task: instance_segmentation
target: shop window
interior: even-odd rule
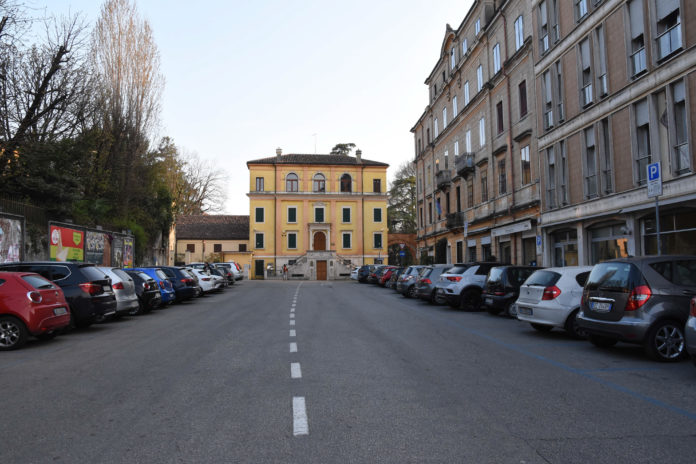
[[[570,266],[574,266],[578,265],[578,256],[577,231],[573,230],[569,231],[565,231],[557,232],[552,235],[554,250],[554,266],[559,267]]]
[[[591,264],[611,259],[628,257],[628,239],[627,230],[625,224],[618,224],[595,228],[590,230],[591,252]]]

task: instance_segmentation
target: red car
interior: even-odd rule
[[[383,273],[378,278],[378,284],[383,287],[387,285],[386,284],[389,280],[390,279],[393,272],[399,268],[395,266],[386,266],[384,269]]]
[[[25,272],[0,272],[0,351],[17,349],[24,345],[29,335],[33,335],[40,339],[49,339],[54,337],[59,329],[65,328],[70,322],[70,311],[62,290],[56,285],[38,274]]]

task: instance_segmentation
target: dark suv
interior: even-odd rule
[[[685,356],[684,326],[689,315],[689,299],[696,294],[696,256],[677,255],[617,259],[595,264],[585,285],[578,321],[579,327],[587,332],[589,340],[597,346],[606,347],[621,341],[643,345],[647,354],[657,361],[676,361]]]
[[[61,288],[70,307],[71,317],[71,325],[79,327],[86,327],[108,316],[115,314],[117,305],[110,279],[93,264],[76,262],[23,262],[4,264],[0,265],[0,269],[7,271],[34,272],[55,283]]]
[[[534,272],[541,268],[530,266],[511,266],[499,266],[491,268],[486,279],[482,292],[482,304],[489,313],[494,314],[500,314],[501,312],[508,317],[516,317],[516,311],[513,306],[519,295],[521,286],[528,277]]]

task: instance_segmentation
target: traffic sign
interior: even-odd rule
[[[404,251],[400,251],[399,254],[400,257],[404,257],[406,256],[406,252]]]
[[[661,173],[660,162],[655,162],[657,163],[652,163],[647,166],[647,188],[648,198],[656,197],[662,195],[662,188]]]

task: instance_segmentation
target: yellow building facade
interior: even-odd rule
[[[253,258],[251,278],[261,278],[278,275],[287,264],[289,277],[321,280],[347,278],[352,266],[386,261],[388,239],[386,182],[388,164],[363,159],[358,149],[355,157],[347,155],[331,155],[281,154],[279,150],[275,156],[247,162],[250,177],[249,194],[250,203],[249,236]]]

